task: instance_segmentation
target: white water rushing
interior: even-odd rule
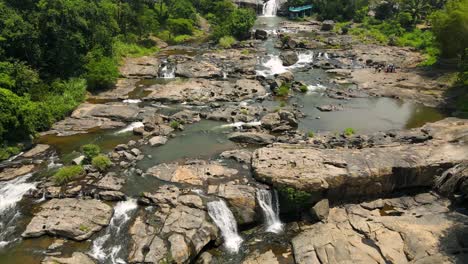
[[[114,133],[116,134],[120,134],[133,131],[134,127],[135,128],[143,127],[144,126],[143,122],[134,122],[132,123],[128,126]]]
[[[212,201],[207,204],[208,212],[210,216],[219,228],[221,232],[224,239],[224,244],[227,250],[232,253],[237,253],[243,240],[238,233],[237,224],[233,214],[222,199],[217,201]]]
[[[101,262],[116,264],[127,263],[123,259],[118,256],[122,248],[122,242],[119,237],[122,235],[122,227],[126,225],[130,219],[132,212],[138,208],[136,200],[131,199],[131,200],[124,201],[117,203],[114,209],[114,214],[112,218],[109,226],[104,234],[100,237],[94,240],[91,250],[89,255]]]
[[[300,68],[305,67],[311,64],[314,60],[314,53],[311,51],[307,51],[305,52],[300,52],[298,55],[298,61],[294,65],[288,66],[283,66],[283,62],[279,55],[271,55],[264,58],[261,61],[262,70],[257,70],[257,75],[264,76],[265,77],[283,73],[296,68]]]
[[[266,17],[274,17],[276,16],[278,7],[277,0],[269,0],[263,4],[263,10],[262,15]]]
[[[222,124],[221,128],[226,128],[233,127],[237,129],[240,129],[244,127],[248,128],[249,127],[254,127],[261,126],[262,123],[259,121],[254,121],[252,122],[237,122],[229,124],[223,125]]]
[[[167,60],[163,65],[161,69],[160,70],[160,78],[170,79],[175,78],[175,70],[176,70],[174,66],[167,63]]]
[[[33,174],[28,174],[7,182],[3,182],[0,186],[0,248],[3,247],[12,242],[7,240],[8,238],[15,229],[16,224],[16,220],[21,214],[16,208],[17,203],[22,200],[23,196],[32,190],[36,188],[37,183],[31,182],[27,182],[32,175]]]
[[[283,230],[283,225],[279,217],[279,204],[276,192],[272,194],[269,190],[258,189],[256,193],[257,195],[257,199],[262,210],[264,214],[265,219],[265,223],[267,226],[267,232],[279,233]]]

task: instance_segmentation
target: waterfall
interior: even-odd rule
[[[171,79],[171,78],[175,78],[175,67],[168,62],[169,61],[164,61],[161,65],[161,67],[159,71],[159,74],[160,78]]]
[[[256,193],[259,204],[262,209],[267,227],[267,232],[278,233],[282,231],[283,224],[281,222],[279,218],[279,204],[276,192],[273,193],[268,190],[258,189]]]
[[[134,127],[135,128],[143,127],[144,126],[143,122],[134,122],[132,123],[126,127],[114,133],[116,134],[120,134],[129,132],[133,131]]]
[[[36,183],[27,182],[28,179],[31,178],[32,174],[28,174],[7,182],[3,182],[0,186],[0,249],[18,238],[9,241],[9,236],[11,236],[15,230],[17,222],[17,218],[21,216],[20,212],[17,210],[16,205],[18,202],[22,200],[23,196],[31,190],[36,188]]]
[[[263,13],[262,11],[263,16],[268,17],[274,17],[276,16],[278,7],[277,0],[269,0],[263,4]]]
[[[92,247],[89,255],[96,259],[101,263],[103,262],[115,264],[126,263],[123,259],[118,256],[121,251],[122,247],[122,241],[126,235],[125,232],[122,232],[122,228],[127,224],[131,217],[131,213],[135,211],[138,206],[136,200],[131,199],[126,201],[118,202],[114,209],[114,214],[109,225],[104,234],[93,241]]]
[[[221,232],[224,239],[224,243],[227,250],[232,253],[237,253],[243,240],[238,234],[237,225],[236,221],[233,214],[223,200],[219,200],[207,203],[208,211],[210,216],[219,228]]]

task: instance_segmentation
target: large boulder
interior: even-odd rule
[[[380,200],[367,202],[365,207],[356,203],[331,209],[327,222],[302,227],[302,232],[292,239],[293,252],[295,261],[300,264],[339,263],[447,263],[452,263],[449,259],[456,258],[462,260],[463,256],[452,255],[463,246],[463,233],[455,230],[461,230],[468,220],[466,216],[449,210],[450,202],[428,193],[412,197],[404,197]]]
[[[259,215],[256,211],[257,202],[256,201],[256,188],[246,185],[240,185],[222,184],[218,186],[218,196],[223,197],[227,201],[233,212],[239,224],[250,224],[255,222],[259,220]]]
[[[296,129],[298,126],[298,122],[294,113],[288,111],[282,110],[279,111],[274,113],[272,113],[268,114],[261,118],[262,127],[263,127],[274,132],[279,132]]]
[[[0,181],[8,181],[16,178],[23,175],[33,172],[35,168],[35,165],[29,164],[31,165],[25,165],[18,167],[12,167],[6,168],[0,172]]]
[[[72,254],[72,256],[68,258],[64,257],[60,257],[48,256],[43,259],[41,263],[42,264],[95,264],[95,262],[89,257],[85,254],[80,252],[76,252]]]
[[[109,224],[113,213],[112,207],[98,200],[86,200],[66,198],[67,199],[52,199],[41,206],[38,213],[33,218],[26,228],[22,235],[24,237],[39,237],[46,234],[54,236],[59,236],[79,241],[85,240]]]
[[[176,76],[180,77],[189,78],[217,78],[222,77],[222,69],[215,65],[211,63],[205,61],[187,60],[187,61],[177,64],[175,72]]]
[[[321,28],[322,31],[332,31],[335,25],[334,21],[330,20],[327,20],[323,21]]]
[[[265,133],[255,132],[236,132],[229,135],[229,140],[239,143],[244,143],[258,145],[267,145],[273,143],[275,139],[275,137],[271,135]]]
[[[280,57],[283,63],[283,66],[289,66],[293,65],[298,62],[299,58],[296,52],[294,51],[285,51],[281,53]]]
[[[437,178],[435,186],[438,191],[447,196],[453,198],[459,196],[459,199],[467,201],[468,197],[468,161],[458,165],[444,172],[441,176]]]
[[[387,194],[398,190],[410,188],[431,187],[434,183],[434,177],[440,175],[447,169],[457,164],[468,160],[467,142],[464,138],[468,130],[468,121],[451,122],[454,120],[449,120],[425,126],[421,130],[427,131],[432,139],[416,144],[403,143],[358,149],[319,149],[302,145],[278,145],[268,148],[262,148],[255,151],[253,157],[253,166],[255,178],[281,188],[290,187],[312,193],[323,194],[332,200],[361,196],[367,196]]]
[[[268,34],[267,31],[261,29],[257,29],[255,32],[254,37],[255,35],[255,39],[264,40],[266,40],[268,38]]]

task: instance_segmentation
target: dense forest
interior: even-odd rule
[[[157,37],[167,42],[176,44],[203,37],[206,32],[202,32],[199,25],[204,17],[211,25],[213,34],[209,36],[215,41],[224,37],[241,39],[247,36],[255,20],[255,12],[245,9],[238,9],[230,0],[126,0],[0,0],[0,145],[4,147],[0,156],[6,157],[19,151],[16,147],[7,147],[20,140],[27,139],[34,136],[37,132],[46,130],[56,121],[62,119],[84,100],[86,91],[94,91],[112,87],[119,76],[118,66],[124,56],[140,56],[156,52],[157,48],[153,40]]]
[[[119,76],[118,67],[124,56],[139,56],[157,52],[155,37],[171,44],[178,44],[202,38],[208,38],[224,47],[229,47],[233,41],[246,39],[255,21],[255,11],[236,7],[231,0],[92,0],[0,0],[0,148],[0,160],[19,151],[14,145],[21,140],[33,138],[37,132],[46,130],[55,122],[63,118],[84,100],[87,91],[91,92],[112,87]],[[335,30],[342,34],[350,34],[364,42],[374,42],[391,45],[410,46],[426,54],[427,60],[420,66],[437,67],[437,61],[448,59],[456,61],[460,72],[457,85],[462,88],[468,86],[468,0],[391,0],[385,1],[365,0],[289,0],[287,6],[314,4],[315,16],[320,20],[332,19],[338,22]],[[458,104],[468,109],[466,95]],[[210,24],[211,31],[203,30],[203,24]]]

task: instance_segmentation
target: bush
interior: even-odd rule
[[[92,144],[89,144],[82,146],[82,151],[85,157],[84,163],[90,163],[94,157],[98,156],[100,154],[100,150],[101,151],[99,146]]]
[[[311,194],[303,191],[297,190],[291,187],[285,187],[287,188],[280,189],[280,193],[296,206],[302,207],[303,206],[307,204],[311,196]]]
[[[221,38],[220,38],[219,42],[219,46],[221,46],[223,48],[228,49],[226,48],[231,48],[232,46],[236,41],[236,39],[234,37],[230,36],[225,36]]]
[[[112,165],[112,163],[108,157],[104,155],[101,154],[93,158],[91,163],[94,167],[100,171],[104,171]]]
[[[278,96],[285,97],[289,95],[290,88],[290,84],[283,83],[276,91],[276,95]]]
[[[18,147],[0,147],[0,161],[5,160],[11,157],[12,156],[19,154],[21,151],[22,150]]]
[[[308,87],[305,85],[301,85],[300,88],[299,88],[302,93],[306,93],[308,91]]]
[[[119,76],[119,72],[118,68],[117,61],[112,58],[106,57],[99,58],[94,58],[89,61],[85,66],[87,72],[85,76],[88,86],[92,90],[97,90],[106,89],[110,88],[114,86]]]
[[[315,136],[314,132],[310,131],[310,133],[309,131],[307,135],[309,138],[313,138]]]
[[[169,19],[167,22],[167,26],[171,33],[175,35],[190,35],[192,34],[194,29],[192,21],[188,19],[182,18],[179,18],[175,19]]]
[[[74,165],[76,166],[69,166],[63,167],[56,172],[53,176],[53,179],[56,184],[61,184],[59,185],[65,184],[71,181],[78,179],[83,176],[85,172],[82,166],[78,165]]]
[[[178,129],[180,127],[180,123],[179,122],[174,120],[175,121],[171,121],[169,125],[170,125],[170,127],[174,129]]]
[[[350,136],[355,134],[355,130],[352,128],[346,128],[343,133],[345,134],[343,135]]]

